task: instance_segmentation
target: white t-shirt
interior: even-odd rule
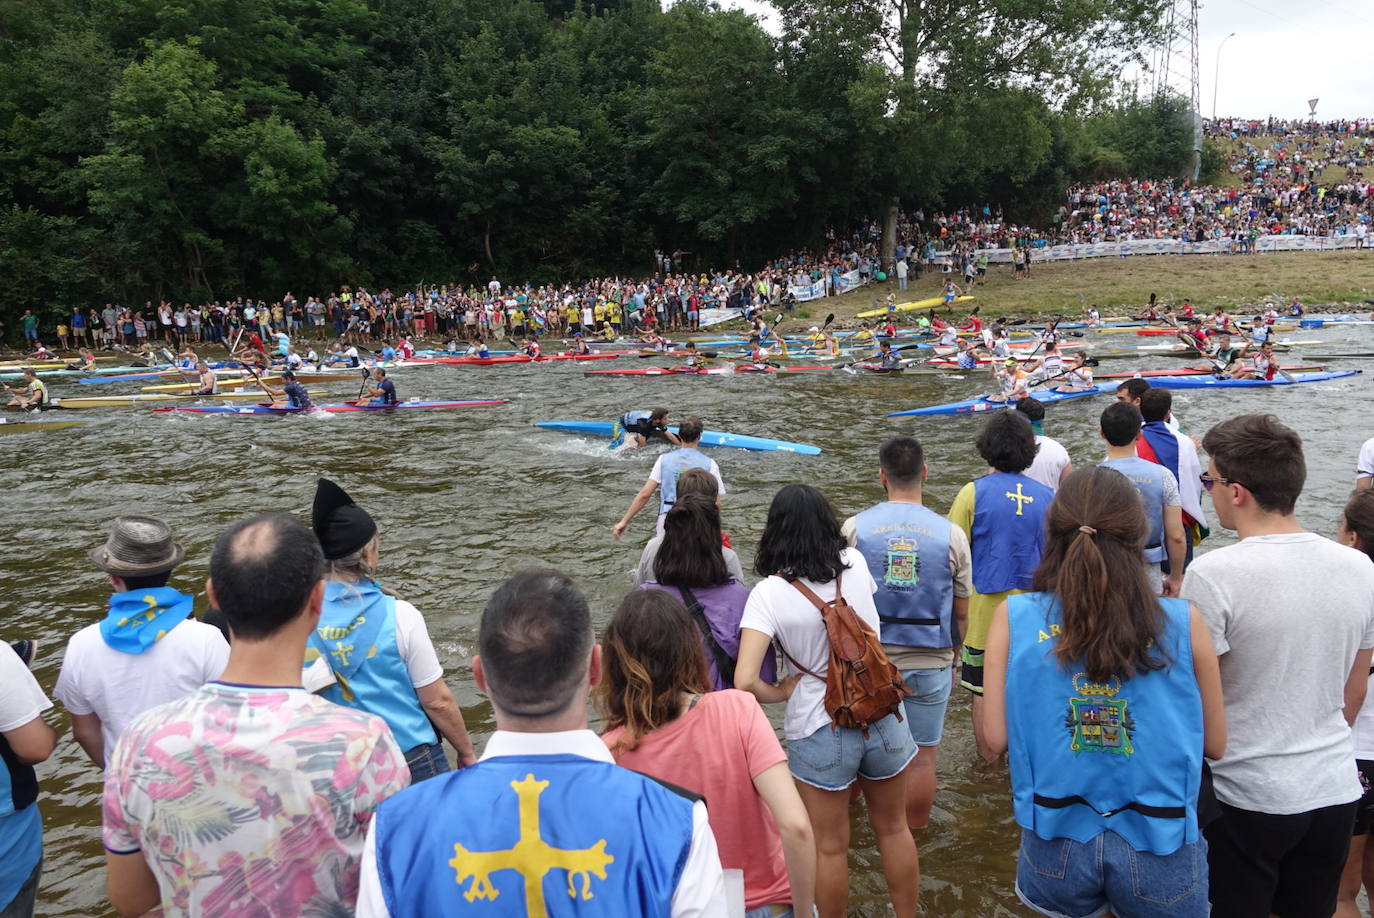
[[[0,733],[8,732],[24,726],[52,707],[52,703],[43,692],[35,678],[17,654],[4,647],[0,647]]]
[[[413,687],[417,689],[436,681],[442,677],[444,672],[438,659],[421,613],[408,601],[397,599],[395,605],[395,625],[397,650],[405,664]]]
[[[1357,466],[1357,479],[1370,478],[1374,477],[1374,438],[1365,441],[1360,450]]]
[[[119,737],[130,721],[150,708],[184,698],[222,673],[228,661],[229,647],[218,628],[189,618],[179,624],[142,654],[130,654],[112,649],[105,642],[96,623],[81,629],[69,640],[53,695],[73,714],[95,714],[101,722],[105,757],[107,762]]]
[[[1364,553],[1308,532],[1251,537],[1198,557],[1186,572],[1181,596],[1195,604],[1206,622],[1219,656],[1229,741],[1224,757],[1212,764],[1216,793],[1224,803],[1251,811],[1283,815],[1348,803],[1361,797],[1350,730],[1343,716],[1344,687],[1358,650],[1374,648],[1374,563]]]
[[[1037,449],[1034,463],[1022,473],[1035,481],[1057,491],[1064,468],[1070,465],[1071,460],[1065,448],[1057,440],[1037,434],[1035,438]]]
[[[777,639],[791,656],[803,667],[824,676],[828,667],[829,644],[821,613],[795,586],[776,576],[770,576],[754,587],[746,603],[740,625]],[[803,739],[832,721],[824,709],[825,680],[803,673],[788,701],[784,719],[784,732],[788,740]],[[872,594],[878,589],[862,555],[856,548],[845,548],[841,559],[848,567],[842,574],[841,583],[845,599],[861,618],[876,631],[881,627]],[[824,602],[836,596],[835,583],[818,584],[805,579],[801,581]]]
[[[661,454],[656,460],[648,478],[662,487],[663,478],[662,459],[665,454]],[[718,485],[720,496],[726,495],[726,488],[717,462],[712,459],[709,466],[709,471],[716,480]],[[662,533],[661,524],[658,533]]]

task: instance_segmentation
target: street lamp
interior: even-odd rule
[[[1213,110],[1212,117],[1214,128],[1217,116],[1217,95],[1219,84],[1219,64],[1221,51],[1225,44],[1231,37],[1235,37],[1236,33],[1232,32],[1225,37],[1219,44],[1216,56],[1216,63],[1214,73],[1214,91]]]

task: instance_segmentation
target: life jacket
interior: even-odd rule
[[[1015,595],[1008,599],[1009,652],[1006,682],[1008,741],[1014,811],[1017,823],[1044,839],[1069,838],[1084,844],[1110,829],[1135,849],[1165,856],[1198,839],[1196,808],[1202,765],[1203,726],[1201,697],[1194,674],[1189,629],[1189,606],[1183,599],[1159,599],[1167,623],[1155,646],[1169,665],[1137,675],[1126,682],[1092,683],[1074,664],[1063,665],[1052,653],[1062,622],[1057,601],[1045,593]]]
[[[1143,552],[1144,560],[1148,563],[1158,563],[1167,559],[1167,553],[1164,543],[1163,514],[1164,508],[1164,476],[1170,474],[1160,465],[1137,456],[1128,458],[1107,460],[1098,464],[1123,473],[1141,496],[1148,527],[1148,532]]]
[[[949,551],[951,523],[920,504],[884,502],[861,512],[855,517],[856,547],[864,557],[878,588],[874,598],[880,621],[880,634],[884,644],[929,648],[952,647],[953,580],[949,570]]]
[[[660,514],[668,513],[676,499],[676,485],[678,477],[687,469],[694,468],[710,471],[712,460],[696,448],[684,447],[663,454],[659,460],[662,479],[659,489],[660,497]]]
[[[394,915],[470,918],[494,910],[499,915],[545,915],[549,918],[667,916],[692,845],[693,800],[645,776],[614,765],[571,755],[496,756],[425,781],[384,801],[373,816],[377,870],[383,895]]]

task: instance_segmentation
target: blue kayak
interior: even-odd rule
[[[1172,389],[1247,388],[1258,388],[1290,385],[1323,381],[1352,376],[1362,372],[1358,370],[1307,372],[1294,376],[1291,380],[1276,376],[1273,380],[1219,378],[1212,376],[1170,376],[1150,377],[1149,382],[1152,387]]]
[[[506,400],[493,399],[448,401],[423,401],[419,400],[403,401],[390,405],[379,405],[349,402],[332,404],[316,404],[309,408],[300,408],[268,404],[244,405],[205,405],[186,407],[166,407],[152,408],[154,412],[172,412],[201,414],[268,415],[291,414],[319,412],[332,413],[375,412],[390,412],[405,410],[461,408],[506,404]]]
[[[818,447],[811,445],[716,431],[705,430],[700,441],[703,446],[724,446],[756,451],[778,451],[817,456],[822,450]],[[597,436],[609,439],[612,435],[614,424],[610,422],[588,421],[545,421],[535,425],[546,429]],[[678,429],[673,426],[668,429],[676,434]]]
[[[976,398],[957,402],[939,404],[887,414],[888,418],[916,416],[964,414],[1002,409],[1014,406],[1014,402],[991,401],[987,395]],[[1031,392],[1030,396],[1038,401],[1048,404],[1091,396],[1113,391],[1119,386],[1119,382],[1113,381],[1108,383],[1100,383],[1093,389],[1077,392],[1061,392],[1050,389],[1044,389]]]

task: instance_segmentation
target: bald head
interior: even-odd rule
[[[213,601],[225,616],[235,637],[260,641],[269,637],[297,618],[305,610],[324,574],[325,564],[320,545],[314,534],[295,518],[286,514],[274,513],[248,518],[233,525],[219,537],[211,554],[209,590]]]

